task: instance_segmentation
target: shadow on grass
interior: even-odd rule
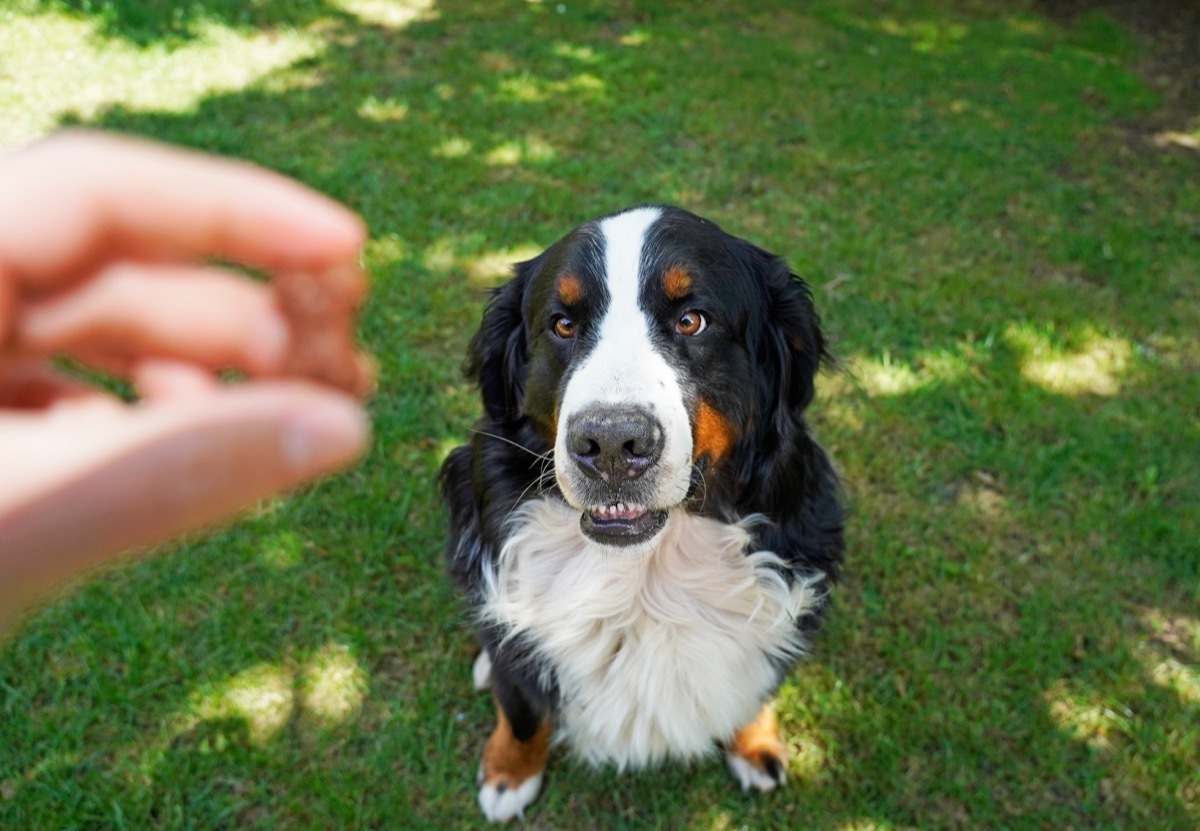
[[[298,27],[339,13],[338,4],[312,0],[261,0],[249,3],[232,0],[186,0],[182,3],[165,0],[46,0],[41,4],[51,9],[61,9],[80,17],[97,21],[99,32],[104,36],[122,39],[145,48],[156,44],[175,45],[201,37],[204,26],[212,25],[241,29],[268,29],[280,26]]]
[[[1036,16],[838,3],[744,11],[740,5],[556,4],[442,2],[399,25],[354,16],[351,4],[92,3],[105,35],[144,43],[196,36],[200,22],[254,27],[325,26],[323,51],[245,90],[208,97],[186,115],[110,110],[90,123],[252,159],[297,176],[357,208],[376,238],[366,257],[377,282],[362,334],[383,364],[375,451],[361,468],[222,532],[115,575],[42,613],[2,656],[0,682],[11,741],[0,766],[0,826],[474,827],[474,766],[492,714],[488,698],[471,692],[465,616],[441,574],[442,521],[433,480],[444,447],[463,438],[477,406],[456,372],[489,284],[512,249],[544,246],[582,219],[638,201],[678,201],[785,255],[814,281],[822,310],[861,386],[833,378],[815,413],[821,435],[840,460],[855,498],[847,581],[813,660],[786,686],[783,720],[810,765],[782,792],[761,800],[736,794],[719,764],[625,776],[587,773],[560,759],[532,816],[533,827],[1157,827],[1189,827],[1200,817],[1194,774],[1197,700],[1186,693],[1200,658],[1196,499],[1196,352],[1181,344],[1193,332],[1195,286],[1183,264],[1198,252],[1179,215],[1200,210],[1183,188],[1188,159],[1121,156],[1106,125],[1148,106],[1144,89],[1122,68],[1120,30],[1066,31]],[[1129,352],[1101,392],[1048,383],[1033,364],[1084,352],[1092,336],[1127,345]],[[325,719],[311,692],[332,650],[344,707]],[[1182,666],[1178,685],[1157,668]]]

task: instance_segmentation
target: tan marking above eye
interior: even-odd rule
[[[581,280],[576,276],[572,274],[566,274],[559,279],[557,287],[557,294],[559,299],[564,305],[569,307],[577,304],[582,300],[584,292]]]
[[[686,270],[679,267],[672,267],[665,272],[663,278],[663,288],[668,298],[675,300],[681,300],[688,296],[692,288],[692,275]]]
[[[707,329],[707,321],[703,314],[696,310],[689,310],[680,317],[676,324],[676,331],[681,334],[688,336],[694,336]]]

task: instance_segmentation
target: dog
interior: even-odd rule
[[[450,452],[439,476],[449,513],[448,571],[471,607],[482,648],[474,668],[476,685],[492,687],[498,723],[485,747],[479,773],[479,805],[491,822],[517,817],[538,794],[552,743],[565,742],[585,761],[624,769],[705,756],[720,747],[742,788],[767,792],[784,782],[788,758],[769,702],[817,630],[843,557],[843,502],[838,474],[804,421],[819,367],[830,359],[810,290],[782,259],[679,207],[643,205],[582,224],[535,258],[515,266],[513,278],[494,292],[469,347],[466,372],[480,387],[484,412],[469,443]]]

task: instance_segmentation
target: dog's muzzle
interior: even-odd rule
[[[654,468],[661,457],[665,441],[663,428],[659,421],[643,409],[618,406],[598,406],[582,411],[571,418],[567,427],[567,447],[576,468],[584,477],[580,490],[587,506],[581,516],[581,530],[591,539],[611,545],[624,546],[637,544],[655,536],[665,524],[668,512],[646,507],[647,499],[642,476]]]

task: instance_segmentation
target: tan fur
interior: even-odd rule
[[[543,771],[548,757],[552,730],[548,721],[543,721],[534,736],[527,742],[521,742],[513,734],[512,727],[502,708],[497,706],[498,723],[486,746],[482,761],[482,784],[517,789],[525,782]]]
[[[697,460],[706,455],[712,463],[718,461],[726,455],[732,447],[737,433],[729,422],[705,401],[701,400],[696,419],[693,458]]]
[[[787,750],[781,736],[776,717],[769,705],[764,705],[755,720],[744,726],[735,733],[727,748],[729,752],[741,758],[761,771],[767,772],[767,759],[773,758],[782,767],[786,767]]]
[[[663,277],[663,285],[664,291],[668,298],[675,300],[682,300],[691,292],[692,284],[692,277],[687,271],[681,268],[671,268],[666,271]]]
[[[561,277],[558,283],[557,289],[558,297],[565,306],[570,307],[574,306],[582,300],[583,296],[583,285],[579,278],[572,274],[568,274]]]

